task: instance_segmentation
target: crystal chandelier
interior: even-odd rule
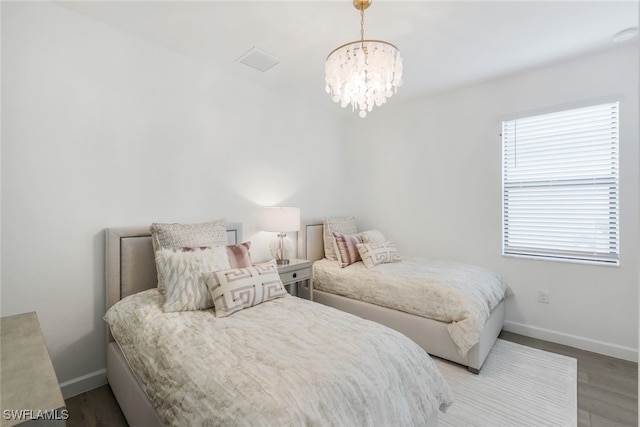
[[[393,45],[385,41],[364,39],[364,10],[370,6],[372,0],[353,0],[354,7],[360,11],[361,19],[361,39],[341,46],[332,51],[328,56],[325,65],[326,92],[331,95],[334,102],[340,103],[343,108],[350,104],[353,111],[359,109],[359,116],[363,118],[372,110],[374,105],[379,106],[385,103],[387,99],[393,95],[402,84],[402,58],[398,49]]]

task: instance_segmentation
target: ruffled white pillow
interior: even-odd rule
[[[162,309],[166,312],[190,311],[213,308],[214,304],[203,276],[206,273],[211,271],[229,269],[230,265],[226,247],[220,246],[212,248],[185,251],[169,249],[161,249],[156,252],[156,264],[159,278],[161,277],[165,287],[165,302]]]
[[[200,247],[204,246],[209,247],[226,246],[228,242],[225,219],[218,219],[213,221],[198,223],[154,223],[150,226],[150,230],[152,237],[152,245],[155,253],[161,249],[177,249],[185,247]],[[158,275],[158,289],[161,293],[165,293],[165,285],[160,275]]]

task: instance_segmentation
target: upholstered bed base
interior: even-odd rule
[[[121,409],[125,416],[130,427],[149,427],[162,426],[163,424],[157,412],[135,378],[118,344],[113,341],[109,343],[107,350],[107,375],[108,381]]]
[[[471,372],[478,373],[483,363],[502,329],[504,320],[504,299],[493,311],[481,333],[480,340],[475,346],[471,348],[465,357],[459,355],[457,347],[452,340],[448,332],[446,323],[360,301],[313,289],[313,301],[318,302],[384,325],[401,332],[426,350],[430,355],[442,358],[466,366]]]

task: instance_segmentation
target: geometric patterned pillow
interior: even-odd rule
[[[362,259],[356,245],[360,243],[363,243],[359,234],[345,234],[333,231],[333,233],[335,240],[337,257],[341,267],[344,268]]]
[[[281,281],[275,261],[256,265],[246,268],[240,268],[209,272],[205,276],[205,280],[214,304],[216,317],[224,317],[246,308],[252,307],[270,300],[288,295]]]
[[[214,247],[228,245],[228,240],[226,230],[226,219],[219,219],[213,221],[198,223],[153,223],[150,228],[152,236],[152,242],[156,251],[162,248],[173,248],[186,247],[207,246]]]
[[[350,217],[332,218],[325,218],[323,222],[323,234],[325,258],[332,260],[338,260],[335,250],[335,240],[333,232],[337,232],[345,234],[357,234],[357,229],[355,217],[351,216]]]
[[[156,252],[156,263],[158,274],[165,286],[165,301],[163,307],[163,312],[192,311],[212,308],[214,304],[202,275],[210,271],[230,268],[226,247],[218,247],[206,249],[194,249],[187,251],[168,249],[161,249]]]
[[[370,269],[383,263],[399,262],[401,259],[396,247],[392,242],[386,242],[382,243],[361,243],[357,244],[357,248],[362,260],[366,267]]]
[[[173,249],[192,247],[211,247],[224,246],[228,244],[225,219],[220,219],[201,223],[153,223],[150,228],[154,253],[164,248]],[[158,273],[158,288],[161,293],[164,293],[165,287],[160,275]]]

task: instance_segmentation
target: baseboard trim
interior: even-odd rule
[[[573,335],[542,328],[509,321],[504,321],[504,330],[510,332],[560,344],[609,356],[638,363],[638,349],[635,349],[614,344]]]
[[[107,380],[106,369],[102,369],[59,384],[64,399],[72,397],[91,390],[101,386],[107,384]]]

